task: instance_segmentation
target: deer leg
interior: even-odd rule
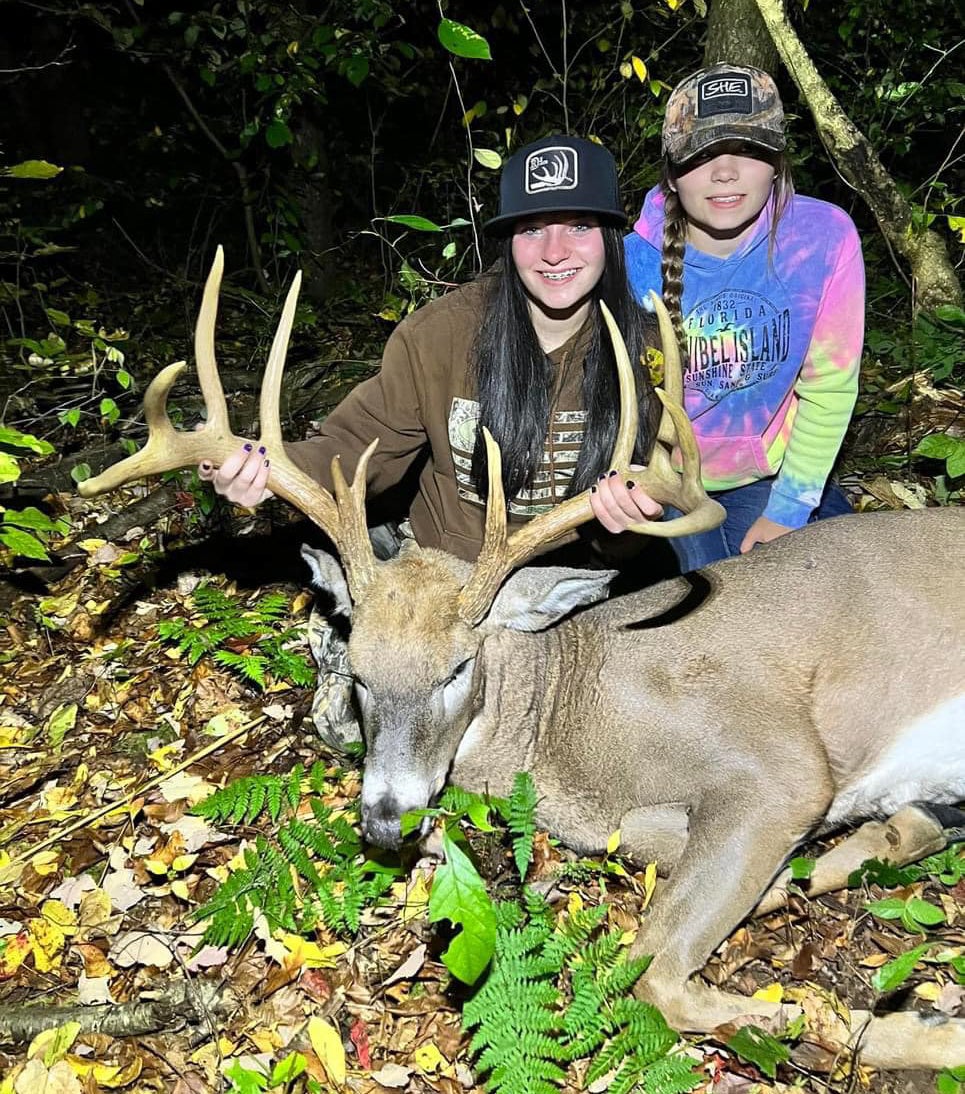
[[[959,810],[916,803],[905,807],[885,821],[868,821],[840,843],[817,859],[810,878],[803,885],[808,896],[815,896],[846,887],[850,875],[869,859],[887,860],[898,866],[905,865],[942,850],[949,842],[965,837],[965,813]],[[755,915],[767,914],[787,905],[791,870],[783,870],[755,909]]]
[[[632,948],[631,955],[653,954],[652,965],[637,984],[636,993],[659,1007],[674,1027],[704,1033],[721,1024],[751,1013],[768,1017],[784,1013],[780,1005],[720,991],[691,981],[716,948],[748,915],[796,842],[818,824],[829,802],[821,789],[824,780],[818,771],[811,780],[806,769],[799,772],[800,786],[783,788],[772,783],[756,783],[744,773],[739,787],[723,779],[719,789],[706,796],[690,816],[690,836],[665,889],[655,900]],[[816,787],[811,799],[800,792],[803,785]]]
[[[621,817],[620,831],[621,835],[620,851],[641,866],[655,861],[660,875],[665,877],[673,871],[682,856],[689,837],[689,826],[687,812],[683,806],[657,805],[630,810]]]

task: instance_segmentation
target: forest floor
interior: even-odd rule
[[[406,854],[382,902],[363,908],[355,931],[317,926],[307,940],[257,929],[232,946],[202,945],[203,926],[192,915],[240,863],[239,851],[274,832],[270,819],[215,824],[190,812],[207,794],[240,776],[323,766],[325,805],[351,819],[360,788],[360,768],[322,749],[309,719],[312,689],[268,674],[264,688],[206,654],[195,663],[158,629],[163,621],[205,626],[194,593],[205,582],[253,613],[266,592],[281,596],[275,615],[289,653],[308,656],[306,629],[311,600],[296,549],[305,529],[275,509],[203,519],[196,494],[178,486],[159,520],[129,527],[110,543],[97,534],[108,503],[57,493],[53,501],[74,523],[70,546],[53,541],[53,553],[82,560],[52,584],[41,569],[7,576],[0,609],[0,1092],[261,1090],[269,1083],[250,1078],[298,1050],[320,1090],[454,1094],[478,1089],[460,1013],[468,989],[454,983],[440,957],[448,941],[429,921],[426,903],[434,865]],[[965,954],[965,852],[943,882],[932,875],[891,891],[870,883],[811,901],[797,896],[786,911],[744,925],[722,946],[707,970],[708,979],[748,994],[805,988],[830,1021],[835,1008],[903,1004],[931,1013],[965,1015],[964,993],[949,959]],[[703,1088],[724,1094],[764,1090],[932,1092],[934,1075],[849,1071],[827,1033],[795,1045],[772,1079],[713,1039],[690,1039],[690,1051]],[[934,501],[934,482],[861,460],[868,451],[906,453],[920,434],[962,414],[961,398],[922,382],[900,411],[857,420],[842,482],[860,507],[916,507]],[[556,884],[564,905],[605,903],[607,924],[632,934],[649,885],[644,872],[586,869]],[[870,981],[877,970],[921,941],[925,933],[943,959],[923,963],[884,1001]],[[511,886],[512,860],[506,842],[472,835],[483,873],[493,888]],[[925,901],[934,911],[921,934],[867,911],[869,900]],[[64,1026],[76,1006],[115,1014],[121,1025],[110,1033]],[[529,881],[543,881],[572,857],[542,837]],[[128,1003],[153,995],[163,1001],[137,1033]],[[111,498],[114,517],[140,502],[148,490],[136,485]],[[184,982],[209,986],[202,1003],[189,1005],[180,992]],[[257,651],[251,637],[224,644],[238,659]],[[568,1090],[579,1090],[586,1063],[570,1066]],[[229,1087],[224,1071],[239,1060],[247,1076]],[[286,1085],[283,1076],[273,1089],[297,1090],[304,1077]]]

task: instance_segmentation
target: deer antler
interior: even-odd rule
[[[379,440],[374,440],[359,459],[351,488],[347,485],[337,456],[332,463],[335,497],[304,473],[285,454],[281,431],[279,407],[280,387],[301,281],[299,272],[290,287],[271,348],[260,395],[261,435],[256,443],[272,452],[268,488],[303,512],[335,542],[345,567],[352,596],[356,599],[375,572],[375,557],[366,531],[365,512],[366,465]],[[91,497],[147,475],[192,466],[206,459],[220,465],[244,443],[231,431],[226,402],[217,369],[214,338],[218,297],[224,265],[223,249],[219,246],[206,283],[195,333],[197,370],[208,418],[202,429],[188,432],[175,430],[167,413],[167,398],[174,383],[187,366],[183,361],[164,368],[150,384],[143,399],[149,439],[141,450],[79,485],[81,496]]]
[[[669,521],[644,522],[630,525],[628,531],[664,538],[676,537],[717,527],[724,520],[725,510],[705,493],[700,480],[700,456],[690,420],[682,406],[683,385],[679,351],[667,310],[661,299],[651,291],[664,347],[664,391],[656,389],[664,410],[646,469],[632,472],[634,480],[656,501],[680,509],[684,515]],[[486,429],[489,486],[485,539],[476,567],[459,597],[459,615],[472,626],[482,620],[505,577],[538,549],[593,518],[587,490],[529,521],[511,536],[507,535],[505,502],[501,479],[501,460],[498,446]],[[626,474],[629,470],[638,421],[638,404],[626,345],[607,306],[600,305],[612,341],[618,370],[621,401],[620,420],[610,466]],[[679,473],[672,468],[671,453],[674,445],[679,446],[683,466]]]

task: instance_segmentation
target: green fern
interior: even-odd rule
[[[592,1082],[614,1070],[609,1089],[625,1094],[641,1083],[648,1094],[683,1094],[701,1081],[685,1059],[668,1055],[679,1039],[656,1008],[627,994],[649,963],[649,958],[628,959],[619,931],[602,931],[606,906],[577,910],[555,923],[547,903],[528,890],[524,892],[525,909],[515,902],[496,905],[496,949],[487,979],[463,1009],[463,1027],[474,1032],[469,1045],[480,1072],[486,1075],[486,1089],[494,1094],[554,1094],[565,1081],[567,1064],[592,1055],[585,1082]]]
[[[524,880],[532,857],[533,844],[536,827],[535,815],[537,800],[536,790],[531,775],[527,772],[519,772],[515,775],[512,789],[508,801],[508,827],[513,836],[513,846],[514,860],[519,871],[520,881]]]
[[[222,824],[250,823],[263,814],[275,822],[286,816],[273,841],[259,835],[253,848],[246,849],[243,868],[235,871],[193,915],[195,921],[207,920],[204,941],[213,945],[234,946],[245,940],[252,930],[256,913],[262,913],[271,928],[305,933],[321,920],[333,932],[357,934],[363,909],[378,902],[400,871],[360,859],[361,837],[345,816],[332,817],[332,810],[315,795],[302,802],[303,768],[298,764],[287,776],[244,776],[198,804],[193,811]],[[307,780],[310,793],[324,792],[324,766],[316,763]],[[311,817],[306,819],[304,805],[309,806]]]
[[[209,654],[219,664],[235,672],[244,679],[262,689],[266,688],[269,677],[307,688],[315,681],[315,671],[306,657],[290,648],[301,639],[300,629],[282,626],[290,610],[288,597],[281,593],[268,593],[246,607],[214,585],[203,584],[192,593],[192,604],[195,614],[192,620],[179,619],[162,621],[158,626],[159,636],[166,641],[174,643],[192,666]]]

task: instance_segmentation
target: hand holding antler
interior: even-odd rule
[[[274,495],[267,485],[270,477],[271,459],[265,447],[256,441],[246,440],[243,445],[232,454],[219,466],[206,459],[198,465],[198,475],[201,480],[210,482],[217,493],[236,505],[251,508]]]

